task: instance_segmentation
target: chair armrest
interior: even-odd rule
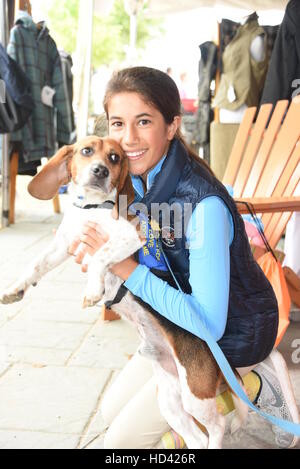
[[[241,202],[246,202],[250,204],[254,209],[256,213],[264,213],[289,212],[300,211],[300,196],[293,196],[289,197],[269,197],[255,198],[257,197],[249,198],[239,198],[235,199],[239,213],[244,214],[250,213],[244,203],[238,203]]]

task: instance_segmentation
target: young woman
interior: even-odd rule
[[[136,259],[128,258],[111,269],[124,280],[127,288],[161,314],[181,327],[202,338],[196,320],[187,311],[186,302],[191,301],[233,367],[237,367],[242,375],[255,367],[251,375],[257,405],[276,416],[298,421],[298,414],[286,366],[279,352],[272,351],[276,338],[278,323],[277,303],[272,287],[253,258],[242,220],[231,197],[206,164],[187,147],[180,133],[180,97],[174,81],[166,74],[158,70],[145,67],[136,67],[122,70],[114,75],[108,84],[104,102],[110,136],[118,141],[127,155],[137,202],[142,202],[150,209],[152,203],[190,204],[190,214],[186,220],[171,219],[169,226],[161,226],[162,243],[169,262],[182,291],[171,285],[166,275],[167,267],[153,252],[141,250]],[[156,398],[156,386],[150,362],[136,354],[128,363],[111,386],[102,403],[103,416],[109,426],[105,439],[105,448],[159,448],[162,435],[169,429],[159,410]],[[79,240],[75,240],[70,249],[73,254],[81,241],[84,247],[75,258],[80,264],[86,251],[92,255],[108,238],[108,233],[101,233],[101,227],[88,222]],[[297,438],[275,427],[276,441],[279,446],[290,447],[296,444]],[[179,223],[184,228],[182,236],[174,236]]]

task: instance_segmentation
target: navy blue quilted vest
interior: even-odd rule
[[[249,366],[263,361],[269,354],[274,346],[278,327],[278,307],[276,298],[272,287],[259,266],[253,257],[244,226],[244,222],[237,209],[234,201],[221,182],[209,173],[205,167],[190,157],[182,144],[179,140],[174,138],[161,170],[157,175],[151,188],[145,195],[142,201],[146,205],[150,214],[152,204],[178,204],[183,209],[186,204],[191,204],[186,216],[182,217],[182,210],[172,210],[169,224],[165,227],[161,210],[156,217],[162,232],[162,246],[178,282],[185,293],[191,293],[191,287],[189,283],[189,251],[186,245],[184,231],[192,211],[198,202],[211,195],[220,197],[225,203],[232,215],[234,226],[234,238],[230,248],[230,288],[227,325],[223,336],[218,342],[227,359],[233,367],[240,367]],[[171,235],[179,232],[182,230],[183,236],[179,237]]]

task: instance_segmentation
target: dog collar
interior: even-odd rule
[[[115,204],[113,201],[109,200],[108,200],[100,204],[94,204],[80,205],[79,203],[75,202],[73,204],[75,207],[83,209],[91,209],[98,208],[113,209],[113,208]]]

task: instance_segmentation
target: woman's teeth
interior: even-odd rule
[[[126,152],[127,157],[130,159],[135,159],[139,158],[142,154],[144,154],[146,150],[141,150],[143,151],[130,152]]]

